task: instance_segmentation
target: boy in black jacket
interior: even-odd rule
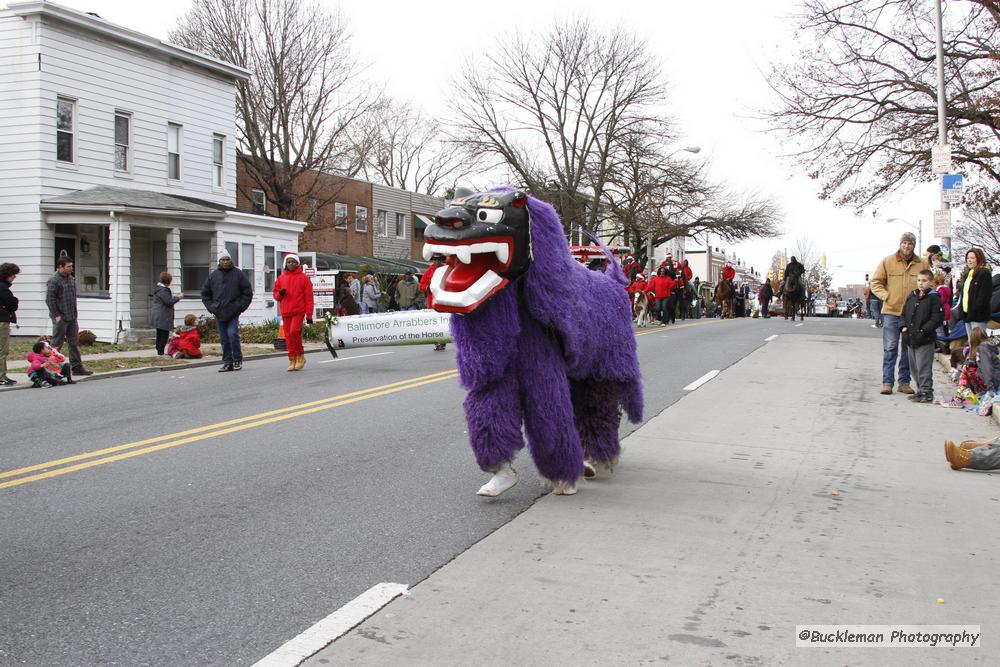
[[[944,313],[940,294],[932,288],[933,274],[930,270],[921,270],[917,277],[917,289],[910,294],[904,306],[901,333],[907,337],[910,369],[917,383],[917,392],[910,397],[910,401],[928,403],[933,402],[933,379],[934,344],[937,328],[943,323]]]

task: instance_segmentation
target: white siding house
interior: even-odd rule
[[[264,287],[277,252],[295,250],[304,223],[236,212],[235,83],[250,76],[245,70],[107,22],[102,19],[43,0],[11,3],[0,9],[0,183],[0,261],[13,261],[23,269],[15,288],[22,303],[18,313],[22,336],[49,332],[51,326],[44,300],[44,285],[60,255],[73,258],[79,294],[80,328],[94,331],[100,340],[114,340],[131,329],[148,329],[149,296],[162,270],[174,275],[173,286],[191,297],[178,304],[177,315],[204,312],[197,294],[220,249],[235,243],[234,261],[253,276],[256,298],[245,320],[272,318],[276,312]]]
[[[428,218],[444,207],[444,199],[377,184],[372,184],[372,204],[374,212],[373,256],[391,259],[410,258],[414,234],[421,234]]]

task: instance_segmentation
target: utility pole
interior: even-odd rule
[[[938,145],[942,147],[947,146],[946,127],[946,109],[944,65],[943,31],[942,0],[935,0],[936,54],[937,82],[938,124]],[[952,254],[950,228],[950,223],[948,236],[941,236],[939,245],[947,248],[947,261],[952,262]],[[943,188],[941,194],[940,210],[948,211],[951,205],[944,200]],[[921,247],[917,249],[921,254],[925,248]],[[948,217],[950,222],[950,211]]]

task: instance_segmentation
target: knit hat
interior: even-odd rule
[[[227,258],[231,259],[231,255],[230,254],[227,250],[223,249],[219,252],[218,259],[220,261],[225,258]]]
[[[901,237],[900,240],[901,243],[905,241],[909,242],[915,245],[917,240],[915,235],[910,232],[904,232]]]
[[[297,254],[293,253],[289,253],[291,254],[286,255],[284,259],[284,260],[286,264],[289,259],[293,259],[296,263],[302,264]]]

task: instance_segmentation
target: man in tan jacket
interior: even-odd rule
[[[900,341],[900,330],[903,309],[908,296],[916,287],[917,274],[922,270],[930,268],[925,257],[915,255],[916,236],[908,231],[902,235],[898,251],[882,260],[876,268],[870,284],[871,292],[882,301],[883,330],[883,384],[880,394],[892,394],[897,356],[899,359],[899,379],[898,392],[906,394],[914,394],[910,384],[911,377],[908,359],[908,347],[905,340]]]

